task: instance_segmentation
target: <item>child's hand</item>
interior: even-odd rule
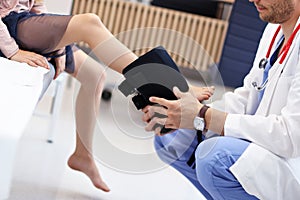
[[[208,87],[203,87],[191,86],[190,84],[190,89],[192,94],[200,101],[207,100],[212,96],[215,90],[215,87],[214,86]]]
[[[49,69],[49,66],[47,61],[45,57],[36,53],[19,49],[14,55],[10,57],[10,59],[15,61],[23,63],[27,63],[29,65],[33,67],[43,67],[47,69]]]

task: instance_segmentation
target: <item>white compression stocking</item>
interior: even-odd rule
[[[137,57],[131,50],[130,50],[118,40],[114,37],[110,37],[110,38],[104,41],[95,47],[92,51],[104,64],[119,72],[122,72],[123,67],[124,68],[138,58]]]
[[[77,74],[76,78],[81,84],[76,101],[75,115],[76,119],[76,125],[77,133],[81,141],[88,151],[92,151],[92,142],[94,129],[99,108],[101,95],[104,85],[105,77],[106,75],[104,67],[90,57],[88,57],[85,62],[81,65]]]

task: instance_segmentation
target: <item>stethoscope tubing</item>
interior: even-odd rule
[[[286,45],[285,44],[280,52],[279,51],[278,58],[280,57],[279,64],[282,64],[286,57],[293,41],[297,33],[300,29],[300,24],[298,24],[296,28],[293,32],[291,36],[287,42]],[[274,45],[276,39],[278,35],[281,28],[281,26],[279,25],[275,32],[271,41],[265,58],[261,59],[261,60],[259,63],[259,68],[261,69],[265,69],[265,67],[268,61],[269,56],[270,58],[271,51]],[[269,81],[268,77],[259,87],[256,81],[252,82],[252,86],[258,91],[264,90],[266,88],[267,84]],[[282,74],[283,70],[281,70],[281,72]]]

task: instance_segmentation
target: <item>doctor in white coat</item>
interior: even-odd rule
[[[191,181],[207,199],[243,199],[292,200],[300,198],[300,30],[300,0],[249,0],[255,5],[262,20],[269,22],[262,36],[252,68],[244,80],[243,86],[225,94],[221,100],[208,106],[201,103],[191,92],[183,93],[174,88],[174,92],[178,100],[170,101],[152,96],[149,100],[165,107],[149,106],[144,109],[143,121],[147,122],[145,129],[151,131],[156,123],[164,124],[168,128],[179,129],[163,136],[156,136],[155,145],[158,154],[162,160],[172,165]],[[204,139],[199,145],[195,129],[202,131]],[[155,112],[166,115],[165,119],[153,117]],[[209,137],[210,133],[217,133],[217,137]],[[160,135],[160,128],[156,128],[155,133]]]

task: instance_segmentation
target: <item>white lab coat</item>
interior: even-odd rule
[[[300,30],[297,34],[290,48],[287,56],[283,64],[279,64],[279,58],[269,72],[269,82],[267,86],[262,100],[255,115],[253,115],[258,104],[257,92],[252,85],[252,81],[257,81],[259,86],[262,80],[263,70],[259,68],[259,61],[265,57],[272,38],[278,25],[269,24],[266,28],[261,39],[254,63],[253,67],[245,79],[243,87],[237,89],[232,93],[227,93],[222,99],[224,110],[230,113],[227,118],[225,123],[224,130],[225,135],[250,140],[252,142],[240,158],[230,169],[235,176],[247,192],[256,196],[261,199],[272,200],[292,200],[300,198],[300,59]],[[274,49],[277,42],[282,35],[280,31],[273,46]],[[299,24],[300,20],[296,23]]]

